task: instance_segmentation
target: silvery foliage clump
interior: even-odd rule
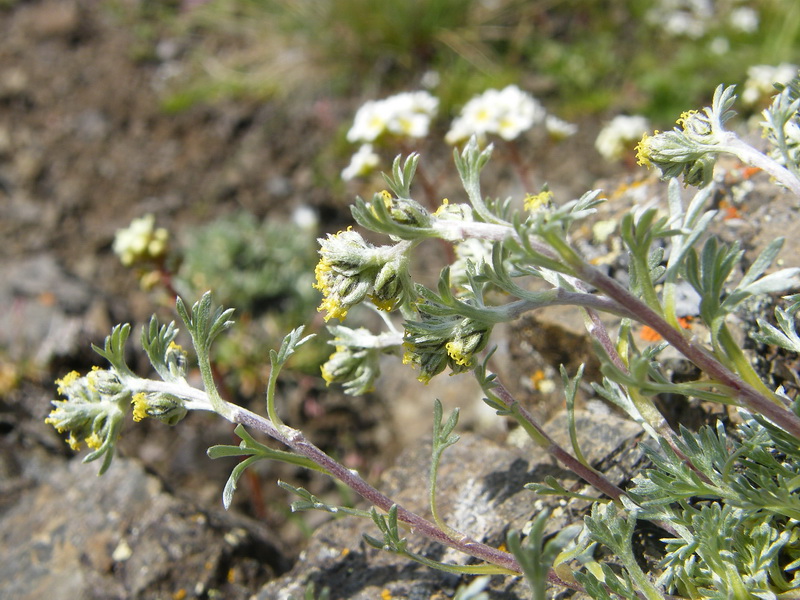
[[[781,388],[772,389],[760,379],[730,329],[727,318],[755,297],[788,292],[797,286],[800,267],[771,270],[784,241],[772,241],[735,282],[730,279],[744,258],[741,245],[724,243],[707,232],[716,212],[708,208],[714,194],[712,170],[718,155],[728,153],[769,173],[777,184],[800,196],[799,80],[781,88],[762,117],[768,150],[762,154],[724,127],[733,114],[734,88],[718,87],[711,107],[683,114],[674,130],[645,137],[637,147],[640,163],[657,167],[669,181],[667,205],[624,215],[618,231],[629,258],[629,284],[625,287],[586,261],[570,242],[571,231],[602,202],[599,190],[568,202],[526,202],[525,210],[513,210],[509,202],[486,199],[479,178],[493,151],[473,139],[453,155],[466,195],[464,203],[446,202],[433,212],[414,200],[411,187],[419,156],[398,157],[386,179],[388,189],[353,204],[352,215],[359,226],[385,237],[386,244],[377,246],[352,229],[322,239],[316,277],[326,318],[344,319],[350,309],[367,301],[385,312],[385,331],[332,325],[334,353],[321,370],[325,379],[356,395],[380,386],[380,355],[396,354],[422,382],[445,372],[474,374],[488,403],[501,417],[513,420],[562,464],[601,492],[581,523],[546,537],[547,511],[533,515],[528,524],[511,524],[505,549],[497,549],[452,528],[437,507],[436,481],[442,455],[457,441],[458,410],[446,416],[439,401],[434,401],[433,446],[429,483],[430,518],[411,512],[321,451],[298,430],[282,423],[275,388],[281,369],[307,337],[297,328],[271,356],[264,417],[223,400],[216,388],[211,367],[211,345],[231,324],[232,310],[215,306],[209,293],[190,307],[178,298],[176,311],[190,336],[204,388],[196,390],[187,383],[188,352],[176,344],[177,326],[153,319],[142,329],[141,344],[158,376],[144,379],[129,369],[123,352],[132,327],[119,324],[97,351],[109,364],[82,376],[73,372],[58,381],[63,400],[56,400],[47,422],[68,435],[74,449],[85,443],[93,450],[84,460],[100,460],[107,470],[127,414],[177,424],[189,410],[209,410],[237,425],[240,444],[211,447],[209,457],[240,457],[222,493],[227,508],[243,471],[261,459],[280,460],[326,474],[351,487],[367,501],[369,509],[330,505],[301,488],[279,483],[298,497],[292,510],[316,509],[371,519],[376,527],[366,542],[423,564],[455,573],[525,575],[533,598],[545,598],[547,585],[561,586],[598,598],[794,598],[800,596],[800,405]],[[650,462],[624,490],[616,486],[582,458],[580,433],[574,426],[574,405],[583,371],[562,374],[570,422],[571,448],[561,448],[491,370],[493,328],[540,307],[569,304],[582,310],[602,365],[602,381],[590,383],[599,395],[629,415],[653,440],[644,446]],[[415,252],[429,237],[455,244],[477,239],[487,247],[486,259],[443,270],[436,290],[415,283],[411,273]],[[729,405],[739,412],[736,424],[714,423],[694,431],[671,428],[655,404],[661,394]],[[775,311],[775,322],[761,317],[757,341],[797,353],[800,347],[796,324],[800,295],[792,295]],[[468,565],[444,564],[410,550],[406,535],[423,536],[476,558]],[[709,332],[706,343],[681,327],[677,310],[678,288],[688,283],[701,298],[697,321]],[[660,529],[663,557],[646,571],[633,545],[634,534],[644,521]],[[696,380],[673,382],[659,360],[668,346],[680,353],[702,372]],[[578,496],[552,480],[530,484],[532,507],[538,494]],[[648,326],[664,340],[640,349],[631,333],[637,323]],[[483,578],[458,596],[485,598]],[[600,318],[601,312],[619,316],[620,326],[612,333]],[[284,446],[276,450],[255,438],[264,434]],[[700,189],[688,199],[677,178]]]

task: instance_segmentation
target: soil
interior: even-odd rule
[[[241,209],[269,219],[287,219],[298,205],[312,207],[320,217],[320,233],[338,230],[350,223],[348,205],[357,190],[335,181],[348,156],[334,149],[359,102],[314,90],[295,100],[230,100],[195,105],[175,114],[163,110],[166,72],[180,68],[188,47],[203,41],[164,30],[145,40],[156,50],[143,59],[137,52],[144,40],[114,9],[113,2],[49,0],[0,3],[0,269],[4,315],[0,323],[0,443],[4,483],[0,491],[0,515],[20,499],[19,481],[32,481],[25,454],[33,451],[40,463],[64,465],[76,460],[56,433],[43,423],[55,393],[53,380],[71,370],[87,371],[95,362],[89,344],[99,344],[115,322],[144,323],[154,311],[173,319],[164,290],[143,290],[130,270],[123,268],[110,248],[116,231],[148,212],[179,239],[184,229]],[[288,411],[311,439],[373,477],[391,465],[399,450],[425,434],[430,426],[430,397],[466,405],[465,426],[495,437],[506,432],[485,426],[477,389],[454,379],[420,389],[389,373],[383,397],[349,398],[323,385],[318,378],[290,373],[284,388]],[[215,511],[231,465],[205,458],[208,445],[232,442],[232,429],[218,419],[194,415],[174,430],[155,422],[125,433],[120,453],[144,466],[171,494]],[[623,167],[603,164],[591,144],[601,123],[596,119],[580,123],[581,133],[547,154],[532,149],[533,179],[547,182],[560,198],[571,198],[594,186],[598,177],[616,171],[612,188],[632,180]],[[290,469],[270,467],[248,478],[236,498],[235,513],[260,519],[281,541],[288,561],[303,549],[306,528],[316,523],[287,517],[287,499],[272,483],[278,476],[327,494],[333,490]],[[554,376],[560,361],[574,366],[588,354],[584,339],[557,316],[540,323],[530,319],[509,334],[523,350],[509,354],[508,361],[527,375],[538,369]],[[745,232],[754,245],[775,235],[764,218],[744,222],[731,238]],[[518,192],[507,172],[489,174],[501,191]],[[531,398],[531,380],[518,376],[509,386]],[[441,182],[444,197],[458,198],[454,175]],[[238,399],[260,410],[261,394],[236,392]],[[537,353],[525,350],[542,334],[549,342]],[[533,407],[547,416],[554,411],[546,399]],[[434,160],[444,164],[449,151],[443,148]],[[398,408],[398,397],[409,401]]]

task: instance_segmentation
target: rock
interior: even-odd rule
[[[25,489],[12,504],[0,503],[0,544],[4,549],[4,559],[0,563],[0,597],[22,600],[46,598],[50,600],[168,598],[209,598],[215,593],[232,600],[248,598],[250,591],[286,568],[280,542],[259,524],[223,513],[201,509],[166,492],[159,481],[134,461],[118,457],[108,472],[99,478],[77,459],[62,464],[36,456],[24,464],[25,471],[17,477],[16,489]]]
[[[49,253],[20,260],[7,261],[2,268],[4,276],[0,281],[0,304],[11,309],[0,313],[0,348],[4,348],[17,358],[33,359],[37,364],[46,364],[52,357],[68,355],[88,345],[83,337],[87,333],[95,336],[99,333],[88,317],[90,314],[103,323],[97,325],[104,327],[108,322],[91,286],[66,272]]]

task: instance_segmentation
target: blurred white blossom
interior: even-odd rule
[[[353,125],[347,133],[347,139],[351,142],[357,142],[368,143],[373,142],[386,133],[404,137],[420,138],[425,137],[428,133],[431,121],[438,109],[439,100],[426,91],[415,91],[402,93],[380,100],[366,102],[356,113]]]
[[[636,116],[618,115],[605,125],[598,135],[595,144],[597,151],[606,159],[612,161],[619,160],[628,150],[632,151],[635,145],[650,128],[648,120],[642,116]]]
[[[556,141],[559,141],[575,134],[578,128],[575,124],[565,121],[553,115],[548,114],[545,119],[545,128],[550,138]]]
[[[541,104],[531,95],[521,90],[515,85],[510,85],[501,90],[490,89],[468,101],[462,109],[458,117],[453,121],[445,139],[449,144],[456,144],[475,135],[480,139],[485,139],[486,135],[493,134],[510,141],[535,125],[544,121],[546,113]]]
[[[717,36],[709,42],[709,51],[713,54],[720,56],[725,55],[730,49],[730,43],[728,39],[722,36]]]
[[[151,213],[133,220],[129,226],[116,232],[112,248],[114,252],[120,259],[123,265],[130,266],[140,261],[157,260],[166,254],[169,236],[168,231],[164,228],[155,228],[155,217]]]
[[[729,16],[729,22],[732,28],[744,33],[754,33],[758,30],[759,24],[759,15],[757,11],[750,7],[739,7],[732,10]]]
[[[742,101],[746,104],[753,105],[769,98],[774,95],[776,91],[774,85],[775,83],[786,84],[798,75],[798,66],[790,63],[782,63],[776,66],[764,65],[755,65],[748,68],[747,77],[741,97]]]
[[[366,175],[373,171],[379,165],[380,157],[375,153],[371,144],[363,144],[352,157],[348,166],[342,170],[341,175],[342,179],[347,180]]]
[[[646,20],[668,34],[675,37],[687,37],[691,39],[698,39],[704,35],[715,16],[713,3],[709,0],[660,0],[652,5],[646,14]]]

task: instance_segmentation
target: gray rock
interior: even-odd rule
[[[106,475],[98,478],[78,459],[60,463],[34,456],[17,479],[16,490],[23,489],[11,503],[0,503],[0,542],[4,557],[0,564],[0,597],[21,600],[47,598],[51,600],[97,599],[208,598],[216,591],[220,597],[234,600],[247,598],[253,589],[287,568],[279,542],[258,524],[226,514],[200,509],[165,492],[159,481],[134,461],[118,458]]]
[[[66,272],[49,253],[20,260],[9,260],[0,267],[4,275],[0,279],[0,306],[8,307],[0,315],[0,349],[4,349],[16,359],[31,359],[40,364],[46,364],[52,357],[69,355],[87,344],[84,336],[97,336],[99,326],[107,330],[108,320],[102,318],[103,309],[97,303],[102,302],[90,285]],[[92,323],[98,317],[102,323]]]

